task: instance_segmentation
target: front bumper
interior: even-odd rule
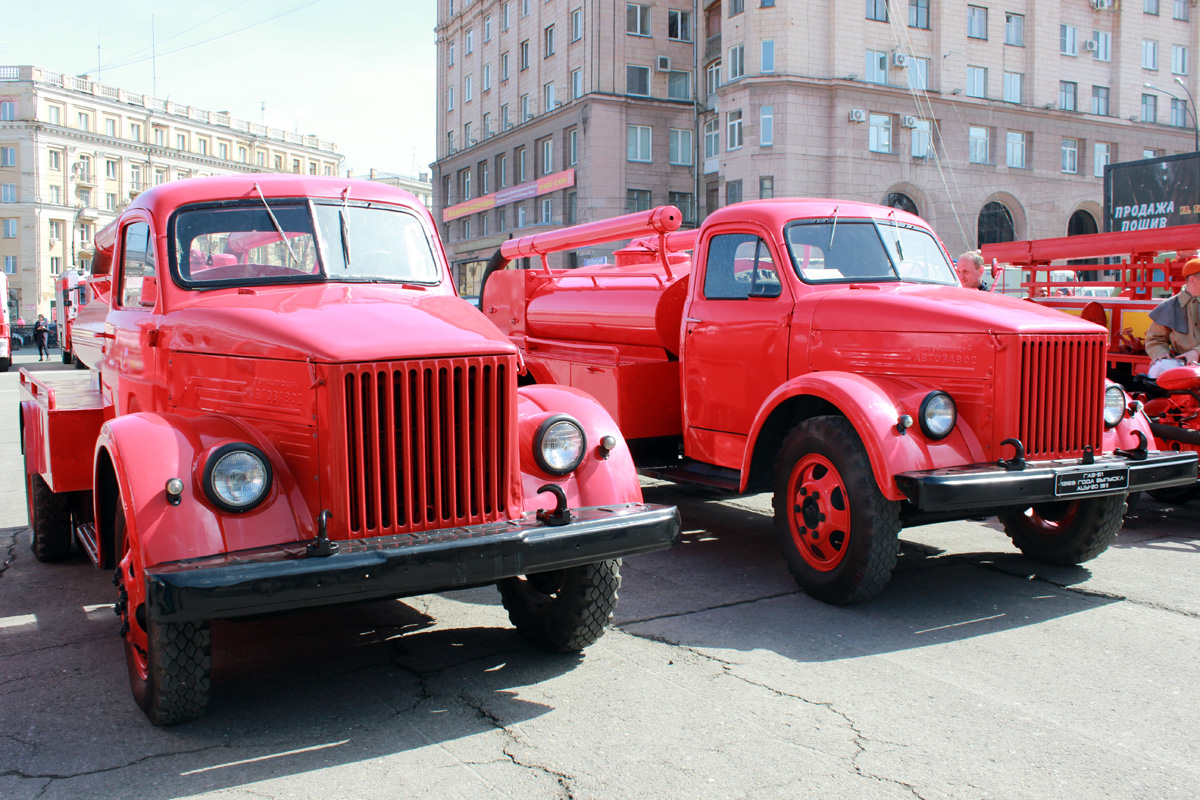
[[[675,543],[681,528],[677,508],[644,504],[627,504],[618,506],[572,509],[572,523],[548,528],[529,515],[518,520],[415,534],[339,541],[340,552],[326,557],[306,557],[306,541],[161,564],[145,570],[148,616],[162,623],[234,618],[357,601],[414,595],[491,583],[505,578],[554,570],[663,549]]]
[[[1114,455],[1097,456],[1092,464],[1084,464],[1081,459],[1064,459],[1048,461],[1028,461],[1022,470],[1008,470],[996,464],[977,464],[958,467],[901,473],[896,476],[897,486],[921,512],[975,512],[999,508],[1028,507],[1034,504],[1149,490],[1195,483],[1197,479],[1197,452],[1156,452],[1150,451],[1142,461]],[[1128,469],[1127,481],[1116,480],[1123,470]],[[1093,481],[1088,475],[1101,476]]]

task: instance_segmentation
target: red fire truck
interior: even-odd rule
[[[62,274],[55,282],[56,314],[55,323],[57,330],[57,337],[62,354],[62,362],[70,365],[73,361],[72,330],[79,308],[83,305],[86,288],[78,272],[71,270]]]
[[[1019,300],[961,288],[944,247],[924,221],[900,210],[838,200],[778,199],[739,203],[713,212],[698,230],[679,231],[680,211],[670,207],[509,240],[493,255],[481,294],[481,309],[521,348],[532,382],[581,387],[601,400],[622,427],[639,466],[648,474],[738,492],[773,490],[776,528],[786,562],[799,584],[813,596],[836,604],[864,600],[882,590],[896,562],[900,528],[935,521],[998,515],[1012,541],[1027,555],[1051,563],[1074,565],[1106,550],[1121,524],[1126,492],[1195,482],[1197,454],[1150,451],[1150,423],[1119,385],[1105,382],[1106,334],[1093,324]],[[615,254],[615,264],[550,270],[546,255],[640,236]],[[512,259],[542,259],[541,268],[505,270]]]
[[[12,332],[10,320],[10,312],[7,275],[0,272],[0,372],[6,372],[12,364],[11,345]]]
[[[76,539],[96,566],[114,570],[117,604],[133,696],[154,724],[175,723],[203,713],[209,689],[210,621],[495,583],[519,632],[553,651],[578,651],[602,635],[617,600],[621,556],[669,547],[680,530],[676,509],[644,504],[629,449],[609,414],[584,393],[566,387],[517,387],[520,353],[474,307],[456,296],[432,217],[412,195],[378,183],[295,176],[254,175],[176,181],[144,192],[96,240],[95,273],[112,275],[102,354],[89,373],[21,374],[20,420],[34,554],[44,562],[64,558]]]
[[[1145,337],[1150,324],[1149,312],[1182,287],[1182,266],[1200,247],[1200,224],[1153,229],[1085,235],[984,245],[985,258],[1028,273],[1031,279],[1024,282],[1025,292],[1038,304],[1064,311],[1104,327],[1106,334],[1108,376],[1123,385],[1144,407],[1159,450],[1200,452],[1200,368],[1183,366],[1166,371],[1154,381],[1146,375],[1151,362],[1145,351]],[[1200,496],[1200,482],[1186,486],[1152,489],[1151,495],[1166,502],[1185,502]],[[1078,273],[1090,272],[1097,280],[1073,284],[1075,291],[1067,294],[1053,267],[1067,263]]]

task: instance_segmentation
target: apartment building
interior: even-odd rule
[[[416,177],[398,174],[370,168],[366,179],[387,184],[404,190],[415,196],[428,210],[433,208],[432,186],[429,172],[419,172]],[[351,169],[348,173],[348,178],[364,177],[360,175],[356,176],[355,171]]]
[[[233,118],[226,112],[211,112],[32,66],[0,66],[0,254],[8,277],[12,317],[32,320],[40,313],[52,318],[54,280],[64,269],[89,270],[95,233],[113,220],[140,191],[167,181],[207,175],[253,172],[289,172],[318,175],[340,175],[343,157],[330,142]]]
[[[674,201],[692,222],[720,205],[764,196],[828,196],[882,203],[914,211],[930,221],[954,253],[986,242],[1091,232],[1101,228],[1105,164],[1197,150],[1193,95],[1198,88],[1191,56],[1200,42],[1190,0],[1016,0],[952,3],[935,0],[840,0],[824,3],[777,0],[590,2],[586,0],[438,0],[438,159],[433,166],[435,199],[464,292],[499,241],[550,225],[587,221]],[[591,249],[568,255],[559,263],[572,264],[604,254]]]

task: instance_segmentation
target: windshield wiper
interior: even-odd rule
[[[348,220],[348,195],[350,188],[348,184],[344,189],[342,195],[343,205],[339,212],[342,249],[345,264],[345,268],[348,269],[351,263],[350,227]]]
[[[835,206],[833,210],[833,221],[827,249],[832,252],[835,232],[838,219],[837,215],[839,206]]]
[[[289,255],[299,268],[301,263],[292,249],[291,242],[285,234],[281,226],[270,207],[259,185],[255,183],[254,188],[258,193],[260,197],[276,231],[285,245]]]
[[[897,223],[895,215],[895,209],[893,208],[888,215],[892,220],[894,231],[894,240],[900,261],[903,261],[904,257],[902,247],[900,240],[898,223]]]

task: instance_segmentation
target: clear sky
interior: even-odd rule
[[[370,168],[408,175],[427,170],[435,155],[436,0],[222,0],[143,2],[132,0],[73,0],[43,5],[45,0],[7,0],[0,30],[0,65],[30,64],[61,73],[88,74],[105,84],[213,111],[228,111],[235,117],[334,141],[347,166],[360,174]]]

